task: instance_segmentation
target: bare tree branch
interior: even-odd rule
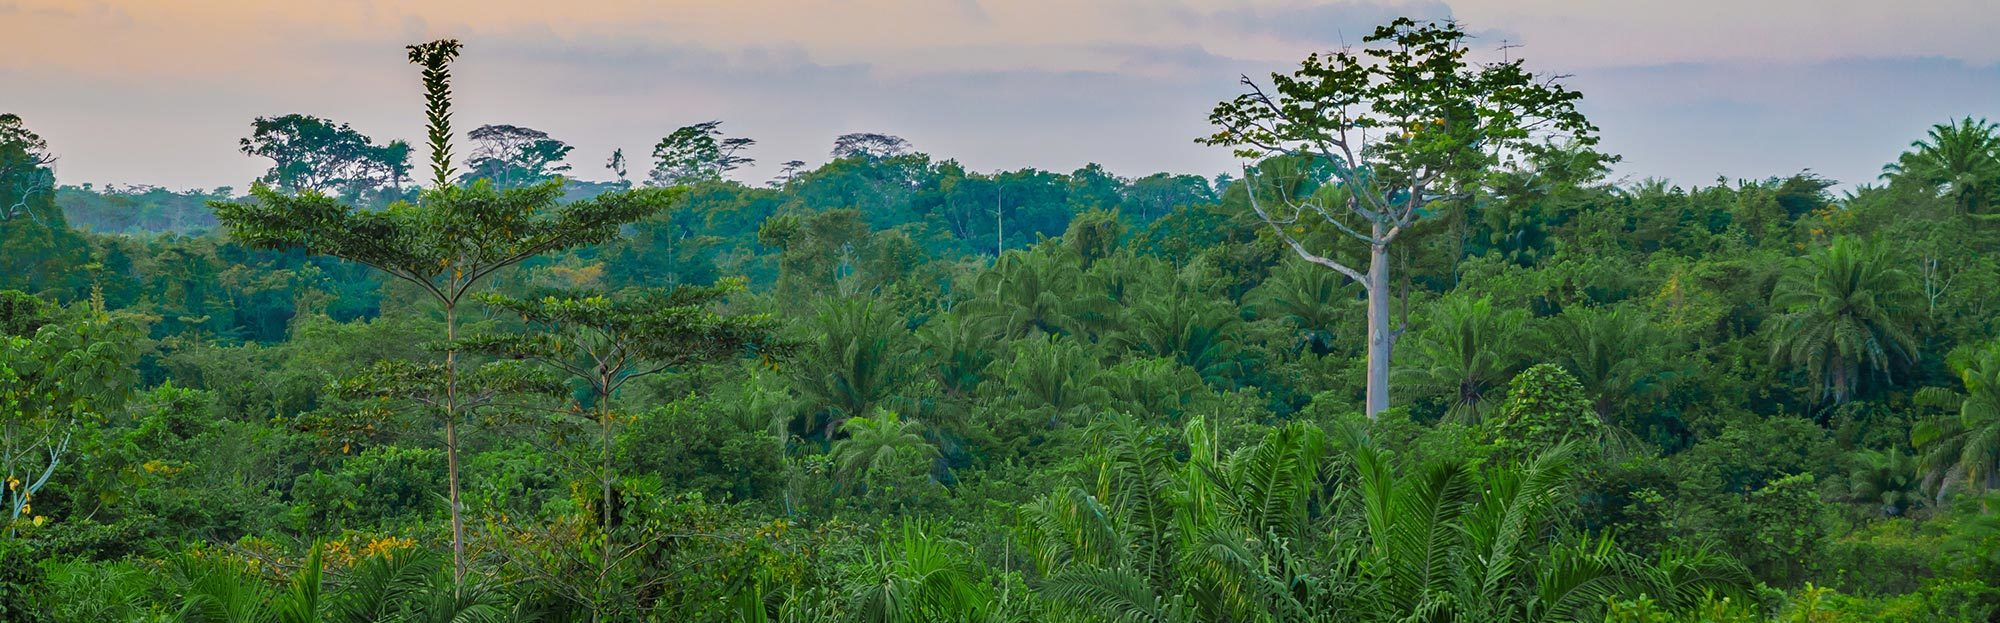
[[[1256,197],[1254,182],[1249,180],[1249,170],[1246,165],[1243,170],[1246,176],[1246,189],[1249,195],[1252,208],[1266,224],[1270,226],[1280,239],[1293,249],[1298,256],[1307,261],[1330,268],[1346,276],[1366,289],[1371,287],[1362,273],[1335,260],[1312,253],[1300,242],[1283,229],[1282,225],[1271,217],[1263,208]]]

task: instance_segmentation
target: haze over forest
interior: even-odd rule
[[[36,120],[39,133],[66,147],[57,171],[63,183],[147,184],[176,189],[237,186],[261,171],[252,160],[232,156],[243,118],[299,112],[346,121],[373,138],[412,140],[422,131],[404,112],[421,97],[394,67],[400,43],[452,35],[485,52],[464,61],[462,124],[508,123],[537,127],[576,146],[579,159],[600,162],[616,147],[638,152],[675,127],[713,118],[760,142],[745,181],[767,180],[779,163],[799,158],[818,165],[831,138],[851,131],[892,133],[982,171],[1028,167],[1067,171],[1093,161],[1128,177],[1166,171],[1212,175],[1236,168],[1225,151],[1195,147],[1208,104],[1232,94],[1233,77],[1281,69],[1309,52],[1337,48],[1395,15],[1461,19],[1477,37],[1471,44],[1482,55],[1508,44],[1591,96],[1584,109],[1605,129],[1606,149],[1625,156],[1617,174],[1694,184],[1813,171],[1849,186],[1873,181],[1881,163],[1929,124],[2000,99],[2000,14],[1982,0],[1941,0],[1916,3],[1694,0],[1683,2],[1174,0],[1010,1],[859,0],[839,2],[588,2],[553,10],[539,2],[310,3],[9,0],[0,3],[0,37],[18,51],[0,60],[0,107]],[[574,175],[605,180],[603,169],[585,164]]]

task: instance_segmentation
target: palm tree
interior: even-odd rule
[[[1617,189],[1623,194],[1634,198],[1650,200],[1659,200],[1670,196],[1679,190],[1670,181],[1664,178],[1654,177],[1646,177],[1635,182],[1629,188]]]
[[[1964,388],[1963,393],[1946,388],[1926,388],[1917,394],[1920,402],[1954,411],[1920,423],[1912,430],[1912,442],[1922,453],[1919,464],[1925,473],[1927,482],[1936,488],[1941,499],[1950,483],[1961,481],[1982,489],[2000,489],[2000,342],[1980,348],[1956,351],[1947,359]]]
[[[1063,489],[1026,506],[1019,540],[1044,575],[1044,587],[1058,600],[1107,620],[1173,622],[1254,620],[1263,615],[1283,620],[1338,620],[1353,583],[1337,581],[1348,573],[1326,530],[1308,512],[1323,483],[1327,444],[1319,428],[1299,422],[1271,431],[1260,444],[1224,455],[1212,429],[1199,417],[1185,427],[1186,461],[1179,460],[1171,435],[1120,417],[1093,428],[1095,487]]]
[[[1413,336],[1411,356],[1404,358],[1405,366],[1397,371],[1400,380],[1427,394],[1443,396],[1447,404],[1446,418],[1477,424],[1507,383],[1522,366],[1521,348],[1522,326],[1528,319],[1524,310],[1497,310],[1488,298],[1455,294],[1431,305],[1425,327]]]
[[[1114,335],[1114,342],[1144,356],[1171,358],[1195,370],[1209,383],[1223,385],[1241,373],[1243,366],[1236,337],[1242,321],[1235,308],[1224,300],[1213,298],[1192,288],[1178,286],[1149,296],[1125,308],[1123,328]]]
[[[979,575],[968,547],[925,528],[921,523],[905,521],[899,539],[867,553],[865,561],[847,581],[848,603],[854,620],[865,623],[926,623],[936,621],[973,621],[998,620],[1005,603],[997,603],[990,587],[978,579]]]
[[[166,560],[168,581],[180,603],[175,619],[182,621],[226,623],[264,623],[275,618],[270,603],[273,591],[246,562],[228,557],[182,553]]]
[[[998,393],[1011,399],[1024,410],[1049,409],[1051,417],[1080,408],[1100,406],[1108,401],[1109,393],[1095,381],[1102,372],[1099,353],[1094,345],[1069,337],[1047,336],[1040,339],[1027,339],[1014,342],[1012,358],[996,364],[997,387],[990,385]]]
[[[429,600],[425,596],[438,589],[430,583],[441,571],[440,559],[420,551],[398,550],[364,559],[353,566],[340,583],[337,597],[331,603],[329,619],[346,623],[368,623],[394,621],[421,602]]]
[[[474,578],[461,582],[456,579],[446,559],[420,551],[394,551],[362,559],[335,582],[326,581],[321,547],[315,544],[301,565],[281,587],[270,584],[261,568],[225,554],[182,553],[166,559],[166,582],[180,601],[173,620],[209,623],[481,623],[508,620],[508,601],[497,585]]]
[[[971,395],[986,378],[986,370],[996,357],[998,349],[998,335],[961,313],[952,313],[929,321],[917,336],[922,349],[932,361],[931,369],[940,387],[948,396],[961,397]]]
[[[1099,305],[1107,303],[1113,305],[1130,303],[1143,294],[1168,285],[1175,279],[1175,268],[1163,259],[1149,255],[1139,255],[1127,250],[1094,262],[1085,273],[1088,285],[1096,292],[1102,292],[1103,298]]]
[[[1105,301],[1097,288],[1088,287],[1080,258],[1050,241],[1027,251],[1012,251],[1005,254],[993,268],[983,273],[975,280],[974,291],[980,298],[967,302],[967,311],[998,333],[1010,338],[1034,335],[1065,335],[1083,330],[1095,316],[1105,312]]]
[[[1556,529],[1563,507],[1574,499],[1568,446],[1560,446],[1521,464],[1480,467],[1468,461],[1398,471],[1388,453],[1353,433],[1343,436],[1346,452],[1332,453],[1333,442],[1316,426],[1295,422],[1272,430],[1257,444],[1229,453],[1220,450],[1215,432],[1197,417],[1177,443],[1159,430],[1116,419],[1093,431],[1095,486],[1063,489],[1024,507],[1020,539],[1038,569],[1047,595],[1104,620],[1188,623],[1214,621],[1564,621],[1590,617],[1611,598],[1657,597],[1673,608],[1686,608],[1712,593],[1739,593],[1750,581],[1736,561],[1701,549],[1669,550],[1651,561],[1618,550],[1610,539],[1566,535]]]
[[[1095,383],[1106,390],[1112,409],[1156,421],[1177,422],[1192,410],[1206,404],[1218,396],[1195,370],[1173,359],[1161,358],[1130,358],[1104,370]]]
[[[1770,300],[1773,307],[1783,312],[1771,320],[1773,333],[1772,360],[1803,369],[1837,405],[1851,400],[1865,365],[1888,379],[1892,365],[1914,363],[1918,347],[1913,332],[1925,308],[1911,275],[1897,266],[1885,246],[1845,236],[1835,239],[1831,245],[1796,262],[1781,275]]]
[[[1438,464],[1397,476],[1381,450],[1369,447],[1356,455],[1369,544],[1365,566],[1383,569],[1373,609],[1397,620],[1566,621],[1585,619],[1610,599],[1653,595],[1677,609],[1699,602],[1705,595],[1739,593],[1751,583],[1747,571],[1733,559],[1702,548],[1666,550],[1650,560],[1619,551],[1609,536],[1595,538],[1554,531],[1561,505],[1574,498],[1570,446],[1558,446],[1521,464],[1498,466],[1476,476],[1468,464]]]
[[[936,458],[940,452],[921,435],[922,426],[919,422],[901,419],[895,411],[882,411],[878,417],[850,417],[840,428],[850,436],[834,444],[832,455],[837,475],[849,483],[858,487],[864,482],[868,474],[902,456],[914,454],[926,458]]]
[[[1339,274],[1318,268],[1304,260],[1282,261],[1272,274],[1246,297],[1260,318],[1283,320],[1296,326],[1305,332],[1302,340],[1305,346],[1317,353],[1324,354],[1331,351],[1333,346],[1334,328],[1342,317],[1360,306],[1360,300],[1356,295],[1359,289],[1352,281]]]
[[[166,617],[157,613],[154,593],[158,580],[151,574],[152,569],[135,564],[88,561],[57,562],[49,560],[46,579],[41,586],[47,608],[46,621],[125,621],[134,622],[165,621]],[[149,611],[155,612],[154,619],[144,616]]]
[[[829,440],[848,418],[868,413],[891,398],[899,387],[913,378],[915,371],[909,360],[908,332],[899,316],[876,307],[872,301],[864,299],[827,299],[820,302],[809,325],[811,337],[803,343],[792,369],[792,382],[806,400],[817,408],[814,418],[821,418],[806,423],[806,434],[823,422],[822,438]]]
[[[1575,306],[1565,309],[1549,323],[1541,334],[1545,357],[1568,371],[1583,387],[1598,417],[1608,420],[1622,406],[1648,396],[1659,389],[1658,348],[1667,341],[1642,314],[1620,307],[1607,308]]]
[[[1912,142],[1910,150],[1901,155],[1897,161],[1884,167],[1883,178],[1910,181],[1942,192],[1951,199],[1959,213],[1991,217],[1980,212],[2000,197],[2000,125],[1983,119],[1965,118],[1948,123],[1933,125],[1925,139]]]
[[[1864,451],[1855,456],[1855,467],[1849,476],[1850,494],[1854,501],[1876,505],[1884,516],[1899,516],[1923,501],[1917,458],[1894,450]]]

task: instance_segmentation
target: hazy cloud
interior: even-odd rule
[[[954,0],[967,18],[980,23],[985,23],[990,20],[990,16],[985,9],[979,0]]]
[[[1855,58],[1806,63],[1735,62],[1616,67],[1581,72],[1570,82],[1585,93],[1584,111],[1603,128],[1604,147],[1627,155],[1620,169],[1631,174],[1666,177],[1685,183],[1710,184],[1719,176],[1735,179],[1784,175],[1808,169],[1847,184],[1873,183],[1883,166],[1931,125],[1955,117],[1990,114],[1993,102],[2000,102],[2000,65],[1935,58]]]
[[[1405,2],[1384,2],[1359,0],[1283,6],[1248,5],[1210,10],[1203,10],[1182,6],[1177,8],[1181,19],[1193,26],[1241,35],[1267,35],[1295,41],[1334,45],[1345,43],[1357,44],[1378,26],[1401,16],[1427,20],[1452,18],[1451,8],[1442,0],[1412,0]]]
[[[1571,74],[1609,148],[1628,157],[1622,170],[1691,181],[1784,174],[1808,167],[1847,182],[1863,182],[1930,123],[1989,111],[2000,98],[2000,15],[1983,0],[1938,0],[1922,3],[1689,0],[1667,3],[1548,0],[1123,0],[734,0],[730,2],[604,0],[566,5],[558,12],[531,0],[352,1],[327,3],[0,0],[0,39],[25,52],[0,56],[0,110],[20,113],[61,152],[63,180],[241,186],[265,165],[234,151],[252,116],[305,112],[347,121],[378,139],[419,137],[421,96],[401,46],[448,35],[467,42],[458,68],[459,124],[514,123],[543,129],[578,146],[574,166],[586,177],[613,147],[640,154],[679,124],[722,118],[725,131],[759,139],[755,156],[768,163],[823,154],[833,137],[848,130],[899,133],[921,148],[980,169],[1027,166],[1064,170],[1095,160],[1129,176],[1169,170],[1208,174],[1232,168],[1228,151],[1194,145],[1215,102],[1236,95],[1236,75],[1291,71],[1306,53],[1354,41],[1396,15],[1457,18],[1485,41],[1507,39],[1540,71]]]
[[[1105,46],[1105,51],[1122,56],[1123,60],[1118,64],[1117,70],[1124,73],[1185,77],[1210,74],[1231,68],[1247,67],[1253,64],[1214,55],[1201,46],[1191,44],[1175,46]]]

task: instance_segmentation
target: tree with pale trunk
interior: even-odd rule
[[[21,117],[14,114],[0,114],[0,222],[22,217],[39,218],[31,208],[36,195],[49,196],[55,188],[53,172],[48,168],[57,159],[48,152],[48,145],[42,137],[26,128]]]
[[[526,127],[502,124],[480,126],[466,135],[477,146],[468,165],[470,169],[460,180],[462,184],[483,178],[504,189],[541,183],[569,171],[571,166],[562,162],[574,148],[561,140],[552,138],[545,132]]]
[[[1471,60],[1470,36],[1455,22],[1421,22],[1403,17],[1376,29],[1360,47],[1309,56],[1294,74],[1272,74],[1270,90],[1245,75],[1246,93],[1217,105],[1209,117],[1218,132],[1198,142],[1234,148],[1238,157],[1306,162],[1295,170],[1325,183],[1298,184],[1296,180],[1267,180],[1258,168],[1244,167],[1251,208],[1277,238],[1301,258],[1344,275],[1365,288],[1368,301],[1366,412],[1372,417],[1389,407],[1390,362],[1396,337],[1406,328],[1392,327],[1391,248],[1440,203],[1475,199],[1492,171],[1530,167],[1535,155],[1557,148],[1588,148],[1596,143],[1595,129],[1575,107],[1581,95],[1558,84],[1557,78],[1530,73],[1519,58],[1482,63]],[[1336,240],[1365,247],[1365,264],[1339,253]]]

